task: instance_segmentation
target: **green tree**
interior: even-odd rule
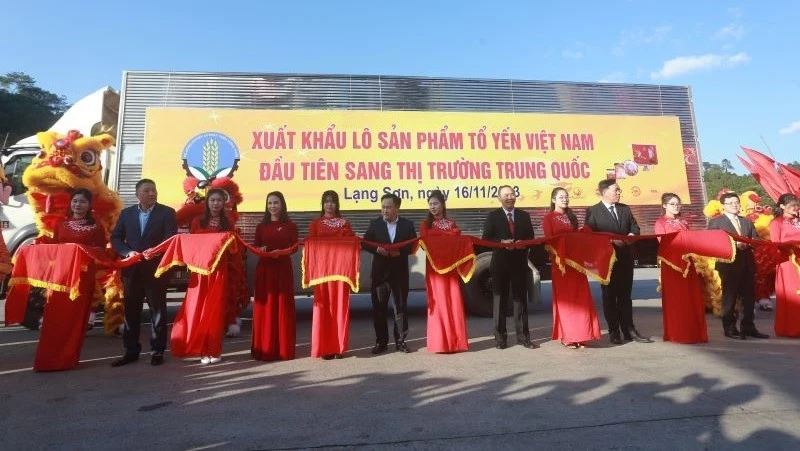
[[[723,165],[712,164],[707,162],[703,162],[704,174],[704,180],[707,197],[709,200],[716,199],[721,190],[726,189],[739,193],[750,191],[756,192],[762,199],[762,203],[769,205],[773,204],[760,185],[751,174],[741,175],[727,171]]]
[[[39,131],[48,129],[69,107],[64,96],[60,96],[36,86],[36,81],[30,76],[21,72],[10,72],[4,75],[0,75],[0,144],[10,145]]]
[[[720,166],[724,172],[725,171],[727,173],[734,169],[733,165],[731,163],[728,159],[723,159],[721,162]]]

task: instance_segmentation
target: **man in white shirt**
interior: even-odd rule
[[[390,248],[362,243],[362,248],[373,254],[371,273],[371,295],[373,307],[373,317],[376,336],[376,343],[372,350],[372,354],[379,354],[386,351],[389,339],[387,322],[389,298],[392,298],[394,305],[394,338],[396,350],[405,353],[411,352],[405,341],[408,331],[408,324],[406,310],[409,287],[409,268],[408,259],[414,244],[408,244],[398,248]],[[415,228],[412,222],[399,216],[399,208],[402,201],[397,195],[388,193],[381,198],[381,216],[372,221],[363,237],[366,242],[392,244],[408,241],[417,237]]]
[[[715,266],[720,276],[722,284],[722,319],[724,335],[729,338],[744,339],[749,336],[755,338],[768,338],[768,335],[760,333],[754,325],[755,279],[755,260],[752,250],[747,243],[737,242],[737,249],[734,261],[730,263],[726,263],[718,261]],[[725,193],[719,198],[723,206],[724,214],[711,219],[708,224],[708,229],[723,230],[735,235],[751,239],[758,239],[754,224],[748,219],[739,215],[741,204],[738,195],[734,193]],[[737,316],[735,309],[737,297],[741,297],[741,329],[736,328]]]

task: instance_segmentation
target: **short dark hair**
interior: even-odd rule
[[[616,179],[603,179],[605,180],[601,180],[598,184],[598,190],[599,190],[601,194],[606,190],[613,185],[617,183]]]
[[[151,179],[147,178],[143,178],[138,181],[135,186],[135,191],[139,192],[138,191],[141,186],[148,183],[153,184],[155,187],[155,182]]]
[[[387,199],[392,199],[393,202],[396,208],[400,208],[402,201],[400,197],[393,193],[385,193],[381,198],[381,202],[382,202]]]
[[[721,194],[720,199],[719,198],[720,203],[725,204],[726,200],[730,198],[735,198],[738,200],[740,199],[738,194],[737,194],[733,192],[729,192],[722,195]]]

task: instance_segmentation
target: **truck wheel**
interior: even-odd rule
[[[467,311],[471,314],[480,317],[484,317],[488,318],[493,316],[493,284],[490,270],[491,258],[491,252],[485,252],[478,255],[475,264],[475,270],[469,283],[462,285],[462,293]],[[506,316],[511,316],[513,313],[513,302],[509,302],[506,311]]]

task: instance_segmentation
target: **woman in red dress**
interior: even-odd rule
[[[201,364],[213,364],[221,361],[221,357],[226,302],[228,283],[227,254],[211,275],[203,275],[191,272],[185,298],[176,316],[171,333],[171,353],[177,357],[201,357]],[[207,195],[204,215],[196,218],[190,223],[190,234],[220,233],[233,231],[232,224],[224,213],[226,194],[222,189],[210,189]]]
[[[663,340],[678,343],[708,343],[707,327],[702,283],[699,275],[696,271],[693,262],[689,267],[685,278],[683,274],[662,261],[661,266],[661,281],[663,328]],[[689,230],[688,223],[680,218],[681,200],[677,194],[671,193],[664,193],[661,199],[665,214],[656,221],[654,228],[656,235]]]
[[[349,311],[350,289],[344,281],[329,281],[315,286],[314,293],[312,328],[311,357],[321,357],[327,360],[335,358],[340,359],[347,350],[349,339]],[[308,237],[353,237],[354,233],[348,220],[341,217],[340,210],[339,195],[334,191],[330,190],[324,192],[322,196],[322,207],[321,216],[310,223]],[[330,258],[337,258],[334,254]]]
[[[266,257],[259,258],[255,274],[255,289],[254,298],[251,355],[255,360],[292,360],[295,356],[296,332],[295,303],[294,298],[295,291],[293,270],[291,258],[287,255],[274,258]],[[283,194],[276,191],[268,194],[265,214],[261,223],[257,226],[255,234],[255,246],[264,251],[275,251],[290,248],[298,242],[298,230],[296,224],[289,219],[285,200]]]
[[[563,274],[555,263],[555,257],[551,257],[552,267],[552,276],[553,340],[559,339],[566,348],[577,349],[585,346],[587,342],[601,338],[601,331],[593,299],[586,276],[563,262],[565,270]],[[543,217],[542,226],[546,237],[551,237],[560,233],[578,231],[578,220],[574,213],[569,207],[569,197],[566,189],[558,187],[551,192],[550,212]]]
[[[454,353],[468,350],[468,340],[461,288],[460,276],[455,270],[445,274],[439,274],[431,266],[430,261],[426,260],[426,281],[428,308],[427,327],[427,351],[433,353]],[[422,223],[420,229],[420,238],[444,235],[460,235],[461,233],[456,224],[452,219],[447,218],[445,198],[439,189],[430,194],[428,199],[429,211],[427,217]]]
[[[786,337],[800,337],[800,279],[800,258],[798,250],[794,247],[788,259],[778,264],[776,271],[776,281],[775,285],[776,297],[775,323],[774,328],[776,335]],[[788,193],[780,196],[775,211],[775,217],[770,225],[770,240],[777,243],[796,241],[800,241],[800,220],[797,215],[800,210],[800,201],[797,196]]]
[[[87,317],[92,325],[94,319],[90,312],[93,299],[95,282],[94,266],[92,262],[89,268],[83,274],[80,285],[80,296],[73,301],[69,299],[68,293],[48,292],[42,320],[41,331],[34,364],[34,371],[54,371],[71,369],[77,366],[85,334]],[[65,244],[72,243],[91,247],[104,248],[106,244],[105,232],[95,221],[91,214],[92,204],[92,191],[81,188],[72,193],[67,217],[57,224],[52,238],[37,241],[46,244]]]

